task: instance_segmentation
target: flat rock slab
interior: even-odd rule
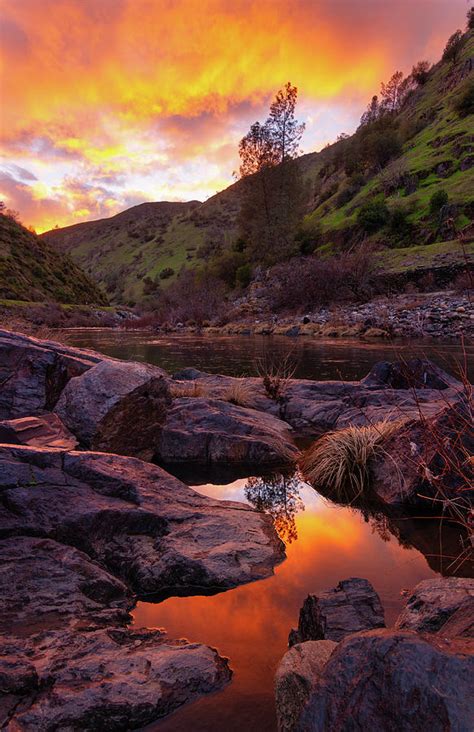
[[[27,641],[0,641],[0,677],[3,693],[0,708],[3,713],[2,728],[10,732],[49,732],[53,730],[111,730],[124,731],[141,727],[170,713],[183,704],[203,694],[220,689],[230,680],[231,674],[226,660],[218,656],[215,650],[203,645],[182,640],[167,640],[165,634],[156,630],[131,631],[121,628],[66,632],[46,631]]]
[[[321,679],[317,682],[301,716],[299,729],[317,732],[363,730],[382,730],[386,732],[398,732],[402,730],[430,730],[434,732],[454,731],[463,732],[474,728],[474,716],[472,704],[474,689],[474,662],[472,641],[466,639],[445,641],[435,635],[420,636],[408,631],[374,630],[350,636],[338,644],[325,666]]]
[[[440,632],[443,636],[446,624],[450,621],[450,636],[453,632],[452,621],[456,615],[458,623],[461,617],[467,618],[469,612],[472,624],[474,613],[474,579],[455,577],[439,578],[422,581],[417,585],[407,601],[404,609],[397,620],[396,627],[400,629],[421,632]],[[474,638],[474,629],[468,625],[462,632],[458,627],[457,635],[469,635]]]
[[[33,417],[25,417],[13,420],[6,420],[0,421],[0,443],[18,444],[50,448],[61,448],[67,450],[74,450],[78,445],[78,441],[64,425],[58,416],[53,413],[47,413],[42,415]]]
[[[102,453],[73,452],[1,445],[0,450],[0,499],[4,503],[0,518],[0,536],[35,535],[75,546],[107,570],[120,577],[141,597],[166,591],[171,594],[178,589],[224,589],[271,575],[274,565],[284,559],[284,546],[277,536],[270,517],[256,511],[244,504],[214,500],[197,493],[159,468],[136,459]]]
[[[275,680],[275,690],[278,732],[291,732],[302,729],[300,725],[300,720],[313,690],[320,680],[326,664],[337,645],[334,641],[325,640],[321,641],[309,641],[293,646],[283,657],[277,669]]]
[[[295,462],[298,452],[290,437],[290,429],[288,425],[274,416],[214,399],[182,397],[175,399],[162,428],[157,456],[165,463],[182,462],[193,462],[203,464],[247,464],[256,467],[271,467],[284,466]]]
[[[152,365],[123,361],[103,360],[81,375],[71,379],[62,392],[55,410],[69,430],[75,434],[82,446],[88,449],[112,452],[151,459],[156,449],[162,425],[171,402],[166,372]]]
[[[300,611],[298,629],[291,631],[289,638],[290,646],[307,641],[327,640],[340,641],[348,635],[357,632],[385,626],[383,608],[379,598],[373,587],[366,579],[352,578],[341,581],[335,588],[322,592],[317,595],[308,595]]]
[[[0,419],[11,419],[40,414],[46,411],[51,411],[69,379],[83,373],[105,357],[91,351],[73,348],[50,341],[45,341],[0,329]]]

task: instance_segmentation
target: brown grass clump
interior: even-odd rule
[[[188,382],[174,382],[170,383],[170,393],[173,398],[182,398],[180,397],[191,398],[208,397],[212,396],[209,391],[209,388],[204,384],[194,381]]]
[[[244,380],[234,380],[229,386],[220,398],[223,400],[238,406],[247,407],[252,407],[254,404],[254,394],[252,390],[251,385]]]
[[[262,379],[266,395],[271,399],[280,403],[283,399],[287,388],[296,371],[297,365],[292,358],[292,354],[290,353],[283,358],[277,360],[276,358],[266,354],[256,362],[256,369],[258,374]]]
[[[352,426],[325,434],[306,451],[301,461],[302,474],[311,484],[324,490],[337,501],[351,502],[364,493],[370,485],[370,465],[372,458],[382,451],[384,441],[400,427],[400,421],[383,421],[370,425],[360,427]]]

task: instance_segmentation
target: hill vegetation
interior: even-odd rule
[[[474,215],[474,137],[473,130],[474,88],[474,34],[471,15],[466,33],[456,32],[447,43],[442,60],[431,68],[426,61],[417,62],[407,79],[398,71],[382,86],[380,96],[373,96],[354,135],[340,135],[337,142],[321,151],[296,158],[299,195],[294,197],[299,213],[296,218],[295,208],[288,212],[283,245],[279,244],[275,262],[268,262],[268,245],[258,247],[258,236],[248,228],[248,215],[242,217],[249,180],[268,175],[257,168],[245,171],[242,179],[205,202],[141,204],[110,219],[82,224],[45,233],[44,240],[71,254],[87,273],[103,284],[114,301],[132,304],[142,300],[154,306],[183,298],[191,285],[209,289],[211,281],[227,292],[247,286],[261,265],[276,264],[280,269],[294,257],[298,267],[302,257],[311,263],[337,257],[339,264],[345,255],[361,247],[379,267],[386,261],[409,262],[411,249],[417,256],[424,245],[434,256],[443,242],[460,262],[465,253],[458,243],[471,240]],[[271,168],[270,178],[285,163],[280,159]],[[318,269],[330,272],[334,265],[320,265]],[[266,123],[249,131],[260,134]]]
[[[61,303],[106,305],[107,299],[96,284],[84,274],[68,255],[59,253],[56,249],[22,226],[14,217],[3,211],[0,215],[0,299],[9,300],[39,302],[52,301]]]

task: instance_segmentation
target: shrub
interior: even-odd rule
[[[460,91],[455,97],[453,106],[455,110],[460,117],[464,117],[474,113],[474,79],[468,78],[462,85]]]
[[[443,53],[442,59],[445,61],[449,61],[453,64],[455,64],[458,58],[461,49],[463,44],[463,35],[461,30],[457,30],[452,34],[448,40]]]
[[[250,283],[252,278],[252,268],[250,262],[242,265],[236,270],[235,277],[236,284],[240,285],[243,288],[247,287]]]
[[[430,213],[433,215],[438,214],[443,207],[447,204],[449,199],[447,193],[443,189],[439,189],[430,197]]]
[[[380,199],[375,199],[368,202],[360,208],[357,216],[357,220],[359,224],[366,233],[374,233],[386,224],[389,219],[389,212],[384,200]]]
[[[167,267],[162,270],[161,271],[159,275],[160,279],[167,279],[171,277],[175,274],[175,270],[171,267]]]
[[[430,68],[430,64],[427,60],[423,60],[415,64],[412,69],[411,76],[416,83],[421,86],[425,84],[428,78]]]
[[[389,223],[390,231],[395,235],[403,237],[409,234],[412,230],[412,226],[408,219],[408,214],[406,210],[400,206],[398,206],[391,210]]]
[[[304,477],[318,489],[325,491],[334,499],[343,502],[350,502],[355,500],[370,488],[370,461],[381,452],[384,441],[400,426],[400,422],[383,421],[375,424],[361,427],[352,426],[325,434],[308,449],[301,460],[301,467]]]

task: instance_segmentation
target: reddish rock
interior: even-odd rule
[[[366,579],[350,578],[339,583],[336,588],[321,592],[317,595],[308,595],[300,611],[298,629],[291,631],[289,638],[289,646],[306,641],[326,640],[339,641],[352,633],[385,626],[383,609],[379,598],[372,586]]]
[[[474,728],[472,701],[474,690],[474,671],[473,642],[465,639],[445,641],[435,635],[420,636],[408,631],[374,630],[346,637],[336,648],[326,664],[321,679],[317,681],[298,723],[293,729],[316,732],[360,730],[382,730],[386,732],[397,732],[404,730],[442,732],[449,730],[467,731]]]
[[[25,417],[14,420],[6,420],[0,421],[0,443],[17,444],[42,447],[59,448],[69,450],[73,450],[77,447],[78,443],[76,439],[67,429],[56,414],[52,413],[48,413],[35,417]]]
[[[449,627],[449,635],[468,635],[470,631],[469,622],[466,628],[465,623],[469,616],[471,624],[474,611],[474,580],[469,578],[451,577],[445,578],[440,577],[423,581],[418,584],[408,599],[405,607],[398,619],[396,625],[397,629],[410,630],[421,632],[439,632],[443,636],[447,622],[452,621]],[[464,624],[462,630],[460,623]]]

